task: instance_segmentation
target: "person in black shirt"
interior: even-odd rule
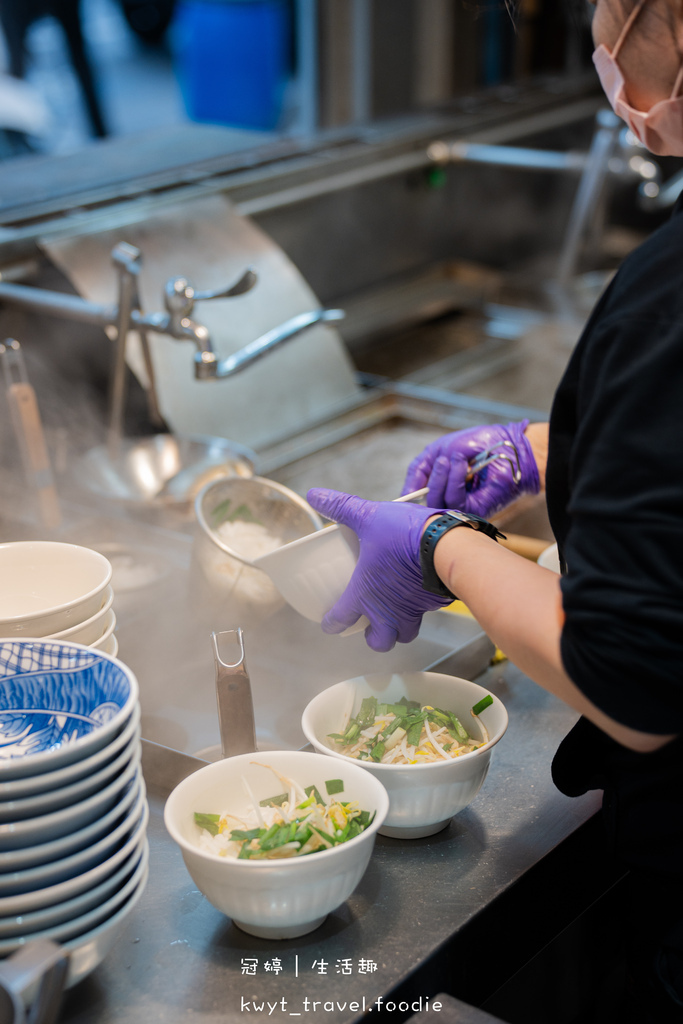
[[[366,614],[366,642],[378,651],[415,638],[423,611],[448,602],[457,593],[488,634],[527,675],[582,714],[554,757],[553,778],[568,796],[603,789],[603,816],[616,853],[630,870],[635,934],[643,937],[634,947],[630,999],[619,1020],[639,1019],[656,1024],[683,1020],[683,449],[683,203],[680,199],[670,221],[627,258],[596,307],[572,355],[553,402],[549,424],[488,425],[444,436],[420,453],[409,468],[403,493],[428,485],[427,508],[401,503],[376,503],[322,489],[309,492],[309,502],[322,513],[353,528],[360,538],[360,559],[347,591],[322,622],[326,632],[338,633]],[[596,68],[613,107],[653,153],[683,155],[683,5],[680,0],[597,0],[593,24]],[[563,571],[561,577],[495,544],[483,520],[522,494],[544,490]],[[500,457],[472,476],[475,457],[492,449]]]

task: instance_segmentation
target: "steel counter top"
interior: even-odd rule
[[[419,1009],[438,1019],[434,998],[445,986],[420,988],[420,972],[447,942],[592,816],[600,803],[597,793],[570,800],[554,789],[549,768],[558,742],[574,723],[577,715],[536,686],[508,662],[487,670],[478,680],[501,698],[511,716],[508,732],[495,751],[490,771],[478,798],[438,835],[419,840],[401,841],[379,836],[368,870],[354,894],[315,931],[299,939],[279,942],[258,939],[241,932],[197,891],[163,825],[163,803],[173,779],[165,786],[149,779],[151,868],[147,888],[115,947],[93,973],[65,997],[60,1020],[64,1024],[174,1024],[188,1021],[211,1024],[257,1019],[319,1021],[343,1024],[361,1019],[372,1008],[385,1010],[390,992],[412,978],[412,1002],[389,1005],[390,1019],[400,1021]]]

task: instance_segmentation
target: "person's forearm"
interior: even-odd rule
[[[559,575],[515,554],[484,535],[465,526],[447,531],[436,546],[434,564],[440,579],[465,603],[489,637],[523,671],[537,683],[583,715],[616,741],[636,751],[649,752],[667,743],[672,737],[639,732],[617,722],[596,707],[567,676],[561,660],[560,639],[563,621],[562,601]]]
[[[524,435],[531,446],[538,471],[539,477],[540,491],[545,492],[547,459],[548,457],[548,447],[549,423],[538,422],[540,423],[530,423],[524,432]]]

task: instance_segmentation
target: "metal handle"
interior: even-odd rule
[[[201,301],[239,296],[251,290],[257,282],[258,278],[253,268],[248,268],[236,282],[230,285],[214,291],[196,291],[192,284],[184,277],[173,278],[167,281],[164,292],[165,305],[172,317],[180,318],[189,317],[193,310],[195,301]]]
[[[345,314],[343,310],[335,309],[321,309],[300,314],[274,328],[225,359],[219,361],[213,352],[195,352],[195,374],[198,379],[211,379],[228,377],[245,368],[272,350],[315,324],[322,322],[336,321],[344,318]]]
[[[258,276],[253,268],[248,268],[239,280],[234,284],[225,288],[215,291],[202,292],[194,291],[194,301],[200,301],[233,297],[243,294],[249,291],[254,287],[258,280]]]
[[[246,666],[243,629],[218,632],[212,632],[211,637],[213,645],[216,676],[216,689],[222,756],[227,757],[238,754],[255,752],[256,748],[255,726],[252,694],[250,681]],[[224,661],[219,650],[219,640],[223,640],[223,647],[228,637],[231,639],[234,647],[236,642],[238,657],[233,663]]]
[[[8,1024],[54,1024],[58,1016],[68,969],[68,958],[62,949],[50,940],[40,939],[29,942],[0,965],[0,1018]],[[30,1005],[30,1012],[24,1008]]]

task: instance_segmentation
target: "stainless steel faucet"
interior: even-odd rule
[[[109,433],[110,454],[115,455],[121,438],[125,397],[125,359],[127,339],[130,330],[139,334],[149,384],[147,390],[150,418],[157,424],[162,423],[147,332],[167,335],[179,341],[190,341],[195,345],[194,372],[197,380],[213,380],[229,377],[245,368],[275,348],[317,323],[342,319],[345,313],[338,309],[319,309],[297,315],[274,328],[225,359],[219,360],[214,351],[208,328],[191,318],[195,302],[235,297],[250,291],[258,281],[256,272],[249,267],[235,283],[219,290],[206,292],[196,291],[184,276],[168,280],[164,290],[165,312],[143,314],[137,286],[142,258],[140,249],[121,241],[112,250],[111,257],[118,274],[118,303],[114,306],[97,304],[73,295],[18,284],[0,279],[0,301],[27,309],[116,329],[117,341],[110,396]]]

